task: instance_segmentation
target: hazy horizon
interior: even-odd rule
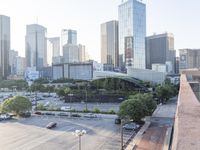
[[[20,56],[25,56],[25,37],[26,25],[37,23],[37,17],[39,24],[47,28],[47,36],[49,37],[60,36],[62,29],[72,29],[77,30],[78,42],[86,46],[91,56],[95,60],[100,61],[100,24],[112,20],[118,20],[118,6],[121,2],[121,0],[87,0],[83,1],[79,0],[73,0],[73,3],[69,0],[50,0],[52,1],[44,0],[21,0],[17,1],[7,0],[0,0],[1,3],[0,8],[0,14],[3,15],[10,16],[11,20],[11,49],[18,50]],[[154,33],[161,34],[159,33],[169,32],[174,34],[175,40],[175,48],[176,50],[184,48],[200,48],[199,40],[200,38],[200,30],[197,30],[200,25],[200,21],[196,18],[200,12],[199,8],[200,2],[193,0],[189,1],[173,0],[163,1],[157,0],[149,1],[151,0],[146,0],[147,12],[147,35],[151,35]]]

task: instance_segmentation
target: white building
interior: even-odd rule
[[[26,38],[25,36],[26,44],[25,48],[26,50],[26,66],[29,67],[36,67],[36,70],[38,70],[42,68],[43,67],[47,66],[47,40],[46,35],[47,29],[44,27],[40,25],[36,24],[26,25]]]
[[[154,71],[166,73],[167,71],[167,65],[165,64],[152,64],[152,70]]]
[[[148,81],[154,83],[162,84],[165,81],[166,77],[166,73],[162,72],[155,71],[146,69],[139,69],[131,68],[127,68],[127,74],[128,76],[136,78],[144,81]]]

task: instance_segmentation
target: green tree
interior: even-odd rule
[[[146,114],[146,109],[147,109],[143,102],[141,100],[135,99],[128,99],[130,100],[125,100],[125,101],[121,103],[120,108],[118,114],[120,118],[124,119],[128,119],[132,120],[136,122],[140,122],[142,118],[144,118]]]
[[[155,110],[157,106],[155,100],[154,102],[153,95],[150,93],[143,93],[145,94],[137,93],[139,94],[129,96],[129,98],[141,100],[146,107],[147,108],[146,111],[146,115],[152,115],[153,111]]]
[[[16,96],[11,98],[10,98],[4,101],[1,106],[1,111],[5,113],[16,113],[18,115],[23,113],[27,111],[30,111],[32,108],[32,103],[25,97],[20,96]]]

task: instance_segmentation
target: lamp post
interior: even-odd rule
[[[79,150],[81,150],[81,136],[82,136],[87,133],[86,132],[85,130],[75,130],[75,132],[71,133],[74,135],[79,137]]]
[[[71,109],[72,111],[71,106],[71,99],[73,95],[74,94],[70,93],[68,95],[70,98],[70,118],[71,116],[71,112],[72,114]]]

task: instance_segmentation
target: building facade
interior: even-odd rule
[[[122,67],[126,67],[139,68],[144,69],[145,67],[145,46],[146,26],[146,5],[140,1],[138,0],[127,0],[123,2],[122,3],[118,8],[119,24],[119,66]]]
[[[24,76],[26,65],[26,61],[25,57],[21,57],[19,56],[17,57],[16,58],[16,75],[19,76]]]
[[[66,44],[65,46],[64,44],[63,51],[63,55],[64,63],[72,63],[77,62],[75,63],[80,62],[79,59],[79,47],[76,45],[70,44]]]
[[[64,78],[72,79],[83,80],[92,80],[93,76],[93,64],[91,63],[65,63],[61,64],[56,64],[52,66],[53,70],[52,68],[53,76],[53,80]]]
[[[60,56],[60,38],[58,37],[54,37],[52,38],[48,38],[47,43],[47,51],[48,57],[47,61],[48,59],[48,63],[50,66],[53,62],[54,58],[56,58]]]
[[[146,38],[146,68],[148,69],[152,69],[152,64],[165,64],[169,67],[167,68],[173,68],[167,70],[171,70],[170,73],[175,73],[175,68],[176,52],[174,49],[174,38],[173,34],[169,33],[165,33],[163,34],[154,35],[147,37]]]
[[[61,46],[63,51],[63,48],[66,44],[70,44],[77,45],[77,31],[75,30],[67,29],[63,29],[61,32]]]
[[[9,58],[10,42],[10,17],[2,15],[0,15],[0,78],[2,79],[6,79],[9,74]]]
[[[18,51],[13,50],[9,50],[9,74],[11,75],[15,75],[16,73],[16,64],[18,53]]]
[[[26,67],[36,67],[36,70],[39,70],[44,67],[47,66],[47,40],[46,35],[47,29],[44,27],[40,25],[36,24],[26,25],[26,38],[25,36],[26,43],[25,47],[26,59]]]
[[[101,62],[102,64],[113,65],[114,67],[118,67],[119,64],[118,63],[119,58],[118,47],[118,21],[111,21],[101,24]]]
[[[179,63],[179,67],[180,71],[182,69],[184,69],[199,68],[200,66],[200,49],[180,49],[179,52],[180,58]]]
[[[79,62],[85,62],[87,58],[86,57],[86,49],[85,45],[80,44],[78,45],[79,51]]]

